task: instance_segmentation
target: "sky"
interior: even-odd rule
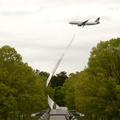
[[[50,73],[66,48],[70,42],[74,35],[76,35],[73,42],[64,57],[61,63],[56,72],[57,73],[64,71],[68,73],[74,73],[78,71],[82,71],[87,65],[90,55],[90,51],[101,41],[106,41],[115,38],[120,37],[120,0],[0,0],[0,47],[7,45],[14,48],[18,53],[22,56],[23,62],[27,62],[29,66],[31,66],[34,70],[38,69],[41,71],[45,71]],[[69,24],[70,21],[84,21],[88,19],[90,21],[94,21],[98,18],[96,17],[100,17],[100,24],[98,25],[81,27],[75,26]]]

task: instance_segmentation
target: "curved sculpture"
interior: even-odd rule
[[[68,49],[73,41],[75,37],[75,34],[72,39],[66,49],[63,53],[58,61],[53,69],[53,70],[49,76],[46,82],[46,86],[48,86],[48,84],[49,84],[52,77],[57,69],[63,58]],[[51,109],[59,109],[60,108],[49,96],[48,94],[48,104]]]

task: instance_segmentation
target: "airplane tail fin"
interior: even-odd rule
[[[100,17],[99,17],[94,21],[97,23],[99,23],[100,19]]]

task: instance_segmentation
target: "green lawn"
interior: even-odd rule
[[[28,120],[37,120],[41,117],[39,116],[35,116],[37,117],[32,117],[25,119]]]
[[[86,120],[85,117],[83,117],[77,116],[77,118],[76,116],[77,120]]]

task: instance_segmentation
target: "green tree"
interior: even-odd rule
[[[87,114],[91,114],[95,115],[99,117],[104,117],[110,119],[119,119],[119,114],[118,110],[120,109],[119,102],[119,94],[118,96],[119,91],[118,87],[120,83],[120,61],[119,63],[120,57],[120,38],[116,38],[118,39],[112,39],[108,41],[102,42],[101,42],[96,46],[98,47],[94,47],[91,52],[91,55],[88,62],[88,68],[85,70],[87,75],[86,76],[88,77],[84,77],[83,81],[78,84],[80,89],[79,90],[77,89],[80,94],[79,95],[76,99],[78,107],[79,110],[82,111]]]
[[[120,49],[120,38],[116,38],[118,39],[112,39],[108,41],[102,42],[100,42],[97,46],[92,49],[90,58],[88,62],[88,71],[93,77],[93,78],[97,77],[100,73],[104,74],[104,79],[106,79],[106,82],[104,84],[105,86],[101,88],[101,92],[102,90],[104,91],[106,98],[106,103],[104,108],[103,111],[108,119],[119,119],[120,116],[119,111],[120,107],[119,94],[119,88],[118,90],[120,83]],[[108,100],[111,105],[106,104],[109,102],[107,102]],[[109,97],[106,96],[110,95],[109,96]],[[109,99],[109,100],[107,99],[108,97]],[[114,83],[113,81],[114,79]]]
[[[67,107],[71,110],[72,110],[76,109],[75,104],[75,96],[76,98],[75,93],[76,81],[78,77],[78,75],[73,73],[71,73],[68,78],[69,79],[66,79],[64,84],[63,85],[62,90],[61,88],[62,93],[65,97],[64,96],[64,100],[66,107]]]
[[[18,115],[29,115],[33,112],[36,112],[40,110],[45,108],[47,104],[46,95],[45,81],[47,81],[42,77],[34,74],[34,70],[30,67],[29,67],[27,63],[24,63],[23,64],[21,55],[17,53],[15,49],[8,46],[2,46],[4,47],[0,48],[0,90],[2,91],[0,95],[0,117],[6,120],[11,118],[12,120]]]
[[[42,71],[40,71],[39,75],[42,76],[43,76],[47,78],[49,77],[49,73]]]
[[[110,77],[109,79],[104,76],[104,74],[98,74],[98,76],[97,77],[93,77],[86,73],[87,74],[83,76],[83,79],[79,80],[76,88],[80,88],[78,89],[76,89],[76,96],[75,103],[78,110],[83,113],[87,115],[91,115],[96,116],[100,118],[106,118],[111,119],[115,117],[113,116],[116,116],[118,112],[117,111],[118,109],[116,103],[116,84],[115,79],[114,79]]]
[[[65,100],[66,104],[70,109],[75,108],[80,112],[84,113],[87,116],[91,116],[91,120],[92,118],[96,119],[99,118],[104,119],[119,120],[120,116],[120,88],[120,61],[120,38],[116,38],[118,39],[112,39],[108,41],[102,42],[101,42],[95,47],[93,47],[88,63],[88,67],[84,69],[84,70],[77,74],[71,74],[71,75],[65,82],[62,89],[64,94],[65,94]]]
[[[11,88],[2,83],[0,83],[0,118],[7,120],[9,117],[10,116],[12,115],[10,114],[15,114],[17,111],[17,103],[14,96],[11,94],[15,94],[15,90],[13,89],[9,89]]]
[[[119,63],[120,59],[120,38],[116,38],[118,39],[112,39],[108,41],[103,41],[102,43],[102,41],[96,46],[98,47],[93,47],[91,53],[88,63],[88,68],[90,68],[91,75],[92,74],[97,76],[98,73],[103,73],[107,78],[112,77],[116,79],[117,84],[119,84],[120,86],[120,61]]]
[[[5,46],[1,48],[0,49],[0,80],[1,88],[0,86],[2,93],[0,97],[0,116],[6,120],[10,117],[12,113],[14,114],[17,110],[18,106],[17,108],[17,102],[15,96],[15,95],[17,92],[17,90],[16,89],[12,87],[11,80],[14,69],[14,65],[15,66],[21,62],[21,56],[18,54],[17,53],[14,48],[10,48],[9,46]]]
[[[54,100],[57,105],[61,106],[65,106],[64,97],[65,97],[61,90],[61,86],[57,86],[59,87],[55,87],[54,90],[55,90],[54,93]]]
[[[51,80],[51,86],[52,88],[60,86],[64,86],[63,85],[65,81],[65,79],[69,78],[68,77],[66,72],[64,71],[63,71],[59,73],[58,74],[53,76]]]

